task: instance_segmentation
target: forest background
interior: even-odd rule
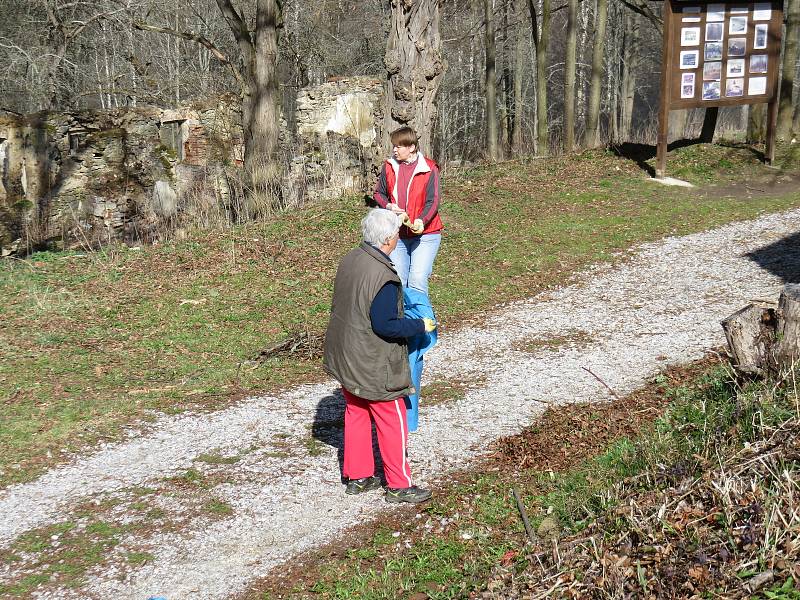
[[[0,30],[0,109],[16,112],[153,105],[172,108],[203,99],[226,96],[241,100],[245,130],[245,167],[255,191],[272,198],[266,205],[277,206],[275,181],[280,177],[280,127],[292,132],[297,92],[304,87],[342,76],[369,75],[388,81],[386,127],[410,122],[422,133],[422,147],[443,164],[535,154],[540,155],[630,141],[654,144],[661,58],[662,3],[643,0],[328,0],[253,0],[236,5],[234,0],[176,0],[166,3],[149,0],[5,0]],[[778,139],[790,140],[800,131],[798,39],[800,35],[800,0],[785,0],[785,12]],[[764,104],[720,109],[718,131],[746,132],[746,141],[760,142],[764,135]],[[698,131],[705,109],[672,112],[671,133],[678,138]]]

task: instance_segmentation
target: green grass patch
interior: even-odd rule
[[[331,205],[310,205],[275,219],[215,232],[190,232],[189,239],[138,249],[112,246],[94,254],[42,252],[21,260],[0,262],[0,313],[4,359],[0,364],[0,485],[32,479],[64,456],[105,439],[118,439],[124,425],[153,417],[154,412],[169,413],[225,407],[237,394],[258,392],[324,376],[314,351],[304,350],[257,361],[261,350],[306,331],[318,339],[327,323],[334,274],[340,257],[356,244],[363,203],[359,198],[345,198]],[[431,296],[444,328],[500,302],[522,298],[561,283],[593,262],[614,260],[618,252],[640,242],[708,229],[728,222],[800,205],[798,187],[749,197],[664,187],[651,183],[633,163],[599,150],[566,159],[504,163],[446,175],[443,199],[444,240],[431,281]],[[688,169],[686,177],[703,183],[732,177],[755,181],[775,175],[759,165],[757,155],[744,146],[687,147],[670,155],[670,169]],[[795,169],[790,149],[781,156],[787,169]]]
[[[218,516],[227,516],[233,514],[233,509],[231,505],[221,500],[214,498],[205,503],[204,510]]]
[[[224,456],[218,453],[203,453],[197,456],[196,461],[212,465],[228,465],[237,463],[242,458],[239,456]]]
[[[77,587],[83,584],[84,576],[89,569],[106,562],[113,551],[119,544],[121,536],[132,530],[131,526],[121,526],[98,520],[85,523],[81,526],[74,522],[64,522],[27,532],[14,541],[8,551],[0,552],[0,561],[7,561],[25,565],[25,570],[33,573],[15,582],[0,585],[0,594],[4,597],[28,597],[35,588],[51,581],[66,587]]]

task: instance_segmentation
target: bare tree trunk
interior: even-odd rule
[[[536,52],[536,92],[538,152],[542,155],[548,155],[549,141],[547,108],[547,50],[549,42],[550,12],[550,0],[542,0],[541,11],[541,28],[539,25],[534,0],[527,0],[532,24],[532,35]]]
[[[604,60],[607,17],[608,9],[608,0],[597,0],[597,9],[591,71],[591,86],[586,141],[587,146],[594,148],[600,146],[600,129],[599,124],[600,102],[602,83],[602,72]]]
[[[512,150],[515,155],[521,154],[522,150],[523,84],[524,47],[523,22],[522,18],[523,6],[523,0],[516,0],[514,10],[516,24],[515,31],[515,52],[514,85],[513,113],[512,124]]]
[[[794,107],[792,99],[795,76],[800,55],[800,0],[785,0],[785,13],[786,21],[785,30],[783,59],[778,117],[776,134],[778,139],[788,140],[792,138]]]
[[[634,13],[628,13],[625,22],[625,46],[623,62],[622,93],[622,119],[620,135],[623,140],[629,140],[636,85],[636,65],[638,61],[638,21]]]
[[[512,116],[513,112],[513,84],[512,63],[509,35],[510,29],[509,14],[513,9],[513,0],[501,0],[503,9],[503,24],[502,29],[503,33],[502,56],[502,96],[500,122],[500,136],[499,143],[501,156],[505,155],[506,149],[510,147],[510,142],[513,132]]]
[[[766,104],[761,103],[752,105],[750,107],[748,119],[747,141],[750,143],[760,143],[765,141],[766,137]]]
[[[587,79],[589,72],[586,68],[588,57],[587,47],[590,33],[589,28],[589,20],[594,14],[595,9],[594,2],[584,0],[579,7],[578,31],[579,35],[577,43],[576,96],[576,142],[580,146],[582,137],[585,136],[587,100],[586,95],[588,90]]]
[[[392,0],[392,19],[385,59],[385,63],[388,74],[388,89],[384,122],[386,131],[391,131],[402,125],[408,125],[414,128],[420,139],[420,146],[424,152],[430,153],[434,120],[436,116],[436,97],[446,65],[441,53],[441,40],[439,32],[439,0],[417,0],[413,3],[406,0]],[[385,135],[385,142],[388,146],[388,139]]]
[[[567,154],[573,151],[575,142],[575,87],[577,32],[577,22],[578,0],[568,0],[567,39],[566,44],[564,98],[564,150]]]
[[[491,161],[499,160],[498,141],[498,123],[496,105],[496,73],[495,50],[495,25],[494,27],[492,0],[484,0],[485,51],[485,86],[486,108],[487,154],[487,158]]]
[[[619,114],[620,104],[619,99],[622,74],[622,61],[624,45],[624,14],[619,1],[610,0],[609,11],[609,19],[614,25],[610,33],[610,47],[606,53],[607,93],[606,103],[608,112],[609,138],[613,143],[620,143],[619,126]]]
[[[250,65],[249,92],[247,99],[248,109],[245,114],[245,166],[252,188],[251,204],[257,213],[265,213],[284,208],[281,190],[281,171],[278,154],[279,128],[277,64],[277,28],[279,20],[279,11],[277,0],[258,0],[254,36],[254,51]]]

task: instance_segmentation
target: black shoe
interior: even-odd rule
[[[406,502],[411,503],[420,503],[429,500],[431,497],[431,491],[412,486],[407,488],[387,488],[385,498],[387,502],[396,503]]]
[[[372,476],[358,479],[352,479],[348,481],[345,492],[346,494],[353,495],[377,489],[381,487],[381,483],[379,477]]]

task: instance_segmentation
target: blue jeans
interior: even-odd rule
[[[441,241],[441,233],[433,233],[406,239],[399,239],[397,246],[390,256],[404,287],[414,288],[428,295],[428,279],[432,271],[433,266]]]

